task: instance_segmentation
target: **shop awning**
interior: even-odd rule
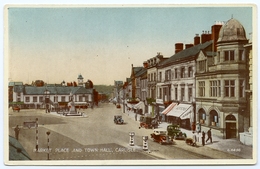
[[[144,109],[144,102],[140,101],[140,102],[134,105],[133,108],[136,109]]]
[[[191,105],[187,104],[180,104],[176,106],[166,115],[171,116],[173,116],[181,118],[183,121],[183,119],[187,119],[191,118],[192,113],[193,111],[193,107]]]
[[[126,101],[125,102],[125,103],[128,108],[132,108],[134,106]]]
[[[74,102],[76,106],[77,105],[86,105],[88,103],[86,102]]]
[[[164,110],[163,110],[162,114],[166,115],[168,113],[178,104],[176,103],[172,103]]]

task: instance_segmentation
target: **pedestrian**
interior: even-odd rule
[[[210,128],[207,133],[208,139],[207,137],[206,143],[209,139],[212,144],[212,137],[211,128]]]
[[[195,146],[196,146],[197,138],[197,137],[194,131],[192,132],[193,134],[193,141],[192,145]]]
[[[14,130],[15,132],[15,138],[18,140],[19,133],[20,129],[18,125],[17,125]]]
[[[199,139],[201,134],[198,130],[198,132],[196,132],[197,136],[197,142],[199,142]]]
[[[204,147],[205,143],[205,133],[206,132],[202,131],[202,144]]]
[[[137,113],[135,113],[135,121],[137,121]]]

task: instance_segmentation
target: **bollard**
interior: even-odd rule
[[[36,118],[36,152],[38,152],[38,146],[39,142],[38,141],[38,118]]]
[[[129,144],[130,146],[134,146],[134,137],[135,133],[133,132],[129,132],[130,139]]]
[[[146,151],[148,150],[148,144],[147,139],[148,141],[148,136],[143,136],[143,150]]]

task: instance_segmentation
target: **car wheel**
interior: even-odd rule
[[[160,142],[158,143],[162,145],[163,144],[161,140]]]

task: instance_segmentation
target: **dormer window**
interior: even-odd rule
[[[205,72],[206,70],[206,60],[200,60],[202,61],[198,61],[199,67],[199,71],[201,72]]]

